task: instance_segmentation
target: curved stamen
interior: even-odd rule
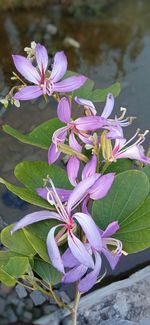
[[[120,107],[120,111],[122,112],[121,116],[118,118],[116,118],[120,121],[123,119],[126,113],[127,109],[123,107]]]
[[[105,238],[103,239],[106,245],[116,246],[115,247],[117,248],[112,252],[118,255],[121,255],[122,253],[122,247],[123,249],[122,243],[121,241],[114,238]]]
[[[146,130],[143,134],[139,134],[137,133],[139,129],[138,129],[135,135],[128,141],[124,144],[119,152],[119,154],[124,152],[130,148],[134,147],[136,145],[141,145],[145,140],[145,136],[148,132],[149,134],[149,130]],[[127,147],[125,146],[128,144],[134,139],[137,134],[138,134],[138,138],[139,137],[136,142],[135,142],[131,145]]]
[[[66,222],[70,221],[70,219],[58,195],[52,180],[49,177],[49,182],[51,185],[53,191],[48,190],[48,194],[49,192],[51,197],[50,202],[52,199],[52,201],[60,215],[63,219],[61,220],[64,220]],[[48,197],[47,197],[48,199],[50,198]]]

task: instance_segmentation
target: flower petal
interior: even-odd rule
[[[113,221],[115,222],[110,223],[105,230],[106,231],[103,231],[101,236],[103,237],[101,238],[105,238],[110,237],[118,231],[120,227],[119,228],[119,224],[118,221]]]
[[[127,158],[135,160],[138,160],[146,164],[150,164],[150,158],[145,156],[143,147],[140,145],[135,145],[133,146],[132,146],[128,148],[123,152],[121,154],[121,152],[115,155],[115,158],[118,159],[123,158]]]
[[[60,142],[64,143],[66,139],[67,133],[68,129],[69,131],[69,126],[64,126],[66,127],[62,127],[56,130],[53,135],[52,140],[55,145],[58,145],[56,144]]]
[[[86,164],[84,168],[83,167],[82,175],[82,179],[86,179],[86,178],[95,174],[97,165],[97,158],[95,154],[91,157],[93,158],[88,162]]]
[[[59,157],[61,153],[57,148],[57,145],[59,142],[64,143],[66,138],[68,128],[67,127],[63,127],[59,129],[54,132],[52,140],[54,143],[51,144],[48,151],[48,161],[49,165],[53,164]]]
[[[91,216],[83,213],[77,213],[73,215],[73,218],[77,220],[84,232],[88,240],[91,245],[91,246],[97,250],[101,250],[102,246],[102,240],[100,235],[99,230],[97,226],[93,220]]]
[[[65,123],[69,123],[71,118],[71,110],[69,102],[67,98],[66,97],[62,97],[58,104],[57,109],[57,113],[59,120],[60,120]]]
[[[87,79],[86,77],[81,75],[82,76],[75,76],[67,78],[53,85],[53,89],[54,91],[63,93],[64,92],[71,92],[79,88],[85,83]]]
[[[47,239],[47,247],[48,253],[54,267],[60,271],[60,272],[65,273],[64,268],[63,261],[62,261],[60,253],[57,245],[56,242],[54,235],[56,228],[60,226],[54,226],[56,227],[52,227],[48,234]]]
[[[13,61],[15,65],[16,68],[23,77],[27,80],[35,84],[39,84],[40,80],[40,76],[36,68],[32,65],[31,61],[24,57],[25,56],[16,55],[12,55]]]
[[[80,98],[76,96],[74,99],[76,102],[77,103],[80,105],[84,106],[85,108],[89,108],[90,109],[92,114],[95,115],[97,114],[97,112],[93,103],[92,102],[92,101]]]
[[[83,151],[82,150],[82,147],[78,142],[75,137],[74,132],[73,130],[72,130],[69,137],[69,146],[73,149],[79,152]]]
[[[40,71],[42,75],[45,74],[46,68],[47,70],[48,62],[48,56],[46,48],[42,45],[38,43],[36,46],[35,50],[36,52],[36,60]]]
[[[77,129],[83,131],[93,131],[98,129],[108,124],[108,122],[103,118],[99,116],[84,116],[86,117],[81,117],[77,119],[76,119],[74,123],[75,123]]]
[[[65,267],[71,268],[77,266],[79,266],[79,261],[75,258],[70,249],[69,247],[64,253],[62,256],[62,260]]]
[[[54,57],[54,62],[52,70],[50,77],[50,81],[51,79],[53,83],[57,82],[62,79],[62,78],[65,74],[67,70],[67,60],[66,56],[63,51],[59,51],[61,52],[57,52]]]
[[[62,282],[65,283],[72,283],[78,281],[84,276],[88,269],[89,268],[81,264],[79,266],[75,267],[69,271],[65,273],[65,274],[62,279]]]
[[[83,199],[82,206],[82,212],[85,214],[90,215],[88,210],[87,207],[88,202],[89,198],[88,194],[84,200]]]
[[[101,115],[101,117],[103,117],[107,119],[111,114],[114,106],[114,97],[112,93],[108,93],[105,106]]]
[[[12,230],[12,233],[16,231],[34,223],[49,219],[56,219],[61,221],[61,219],[58,213],[54,212],[46,211],[47,210],[43,210],[41,211],[35,212],[27,215],[15,224]]]
[[[108,173],[108,174],[101,176],[89,190],[89,194],[91,199],[96,200],[101,199],[107,195],[113,183],[115,177],[115,173]]]
[[[72,191],[73,190],[69,190],[61,188],[56,188],[56,191],[62,202],[66,202],[68,199]],[[47,194],[49,189],[50,192],[51,188],[39,188],[37,189],[36,190],[36,191],[40,197],[45,198],[43,199],[47,200]]]
[[[92,268],[94,267],[94,263],[92,257],[88,252],[86,248],[82,242],[71,232],[71,235],[68,231],[68,244],[70,249],[72,253],[79,262],[84,265],[88,267]]]
[[[50,146],[49,150],[48,151],[48,164],[50,165],[54,163],[59,157],[61,153],[56,147],[55,144],[52,143]]]
[[[14,94],[13,99],[20,100],[27,100],[34,99],[40,97],[43,93],[43,92],[39,86],[25,86],[25,87],[21,89],[21,90]]]
[[[121,257],[121,255],[118,255],[110,251],[106,248],[103,248],[102,251],[103,255],[104,254],[108,261],[110,265],[112,270],[114,270],[119,261]]]
[[[94,175],[87,178],[83,180],[79,183],[78,184],[72,192],[68,200],[67,209],[68,213],[70,214],[71,210],[75,207],[75,205],[83,199],[85,198],[89,191],[89,189],[95,182],[99,177],[99,174],[94,174]]]
[[[83,293],[88,291],[94,286],[96,282],[101,269],[101,265],[102,263],[100,255],[96,252],[95,253],[95,263],[94,270],[89,273],[81,280],[80,281],[78,287],[79,291]]]
[[[78,185],[77,184],[76,178],[77,178],[80,165],[80,162],[78,158],[74,156],[73,156],[69,158],[67,165],[67,173],[70,183],[74,186]]]

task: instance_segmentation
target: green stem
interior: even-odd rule
[[[74,305],[74,306],[72,310],[72,314],[71,312],[72,316],[72,325],[76,325],[77,323],[77,312],[80,298],[80,294],[78,290],[78,283],[77,283],[75,296]]]
[[[103,167],[101,173],[104,174],[104,173],[107,169],[111,163],[110,161],[106,161],[106,162]]]

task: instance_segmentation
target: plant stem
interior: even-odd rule
[[[50,286],[50,292],[52,297],[60,308],[68,308],[70,310],[72,309],[60,299],[53,290],[51,284]]]
[[[80,298],[80,294],[78,290],[78,284],[77,282],[75,297],[73,310],[72,308],[72,325],[76,325],[77,323],[77,312]]]
[[[111,163],[110,161],[107,161],[104,165],[101,172],[103,175],[104,173]]]

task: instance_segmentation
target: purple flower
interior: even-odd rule
[[[94,262],[94,269],[91,270],[86,266],[80,263],[72,254],[71,250],[68,248],[65,252],[62,257],[63,263],[65,267],[70,269],[63,277],[62,282],[67,283],[76,282],[74,281],[79,281],[78,288],[81,293],[87,292],[89,290],[94,286],[98,279],[101,269],[102,261],[101,257],[101,253],[105,255],[113,271],[114,270],[122,254],[122,244],[120,241],[113,238],[110,236],[114,235],[119,228],[118,222],[115,221],[108,225],[105,231],[99,230],[102,240],[102,248],[99,250],[97,250],[88,243],[84,244],[86,249],[93,258]],[[116,250],[109,250],[108,245],[114,246]]]
[[[128,141],[125,139],[117,139],[115,142],[115,143],[114,147],[112,151],[112,155],[109,160],[112,161],[116,161],[117,159],[126,158],[132,159],[134,160],[138,160],[144,163],[145,164],[150,164],[150,158],[149,158],[145,156],[143,147],[141,145],[144,141],[145,140],[145,136],[149,131],[147,130],[143,133],[145,134],[139,134],[139,131],[141,130],[138,129],[134,136],[129,140]],[[132,142],[138,135],[138,139],[133,143]]]
[[[60,101],[58,105],[57,111],[58,117],[62,122],[66,123],[66,126],[61,128],[54,132],[52,140],[53,142],[50,147],[48,153],[48,163],[51,164],[55,162],[58,158],[60,154],[60,152],[58,149],[58,145],[60,142],[63,143],[65,142],[68,132],[69,131],[70,131],[69,140],[69,144],[71,148],[79,152],[81,152],[82,148],[80,144],[76,141],[75,135],[76,135],[80,138],[82,142],[87,143],[91,143],[90,139],[89,141],[90,134],[87,133],[98,129],[107,124],[107,120],[105,118],[97,116],[89,116],[77,118],[75,121],[71,120],[71,109],[70,104],[67,98],[63,97]]]
[[[115,173],[109,173],[105,175],[101,175],[99,172],[99,177],[95,182],[89,189],[87,195],[83,201],[82,206],[82,210],[83,212],[88,214],[87,206],[88,202],[89,199],[98,200],[104,198],[108,193],[113,183],[115,177]],[[68,177],[70,181],[73,186],[76,186],[77,182],[77,177],[79,169],[79,163],[72,157],[67,165],[67,171]],[[82,180],[83,180],[95,174],[96,172],[97,162],[97,158],[95,154],[94,154],[89,162],[87,162],[83,169],[81,174]]]
[[[93,260],[91,256],[87,251],[84,245],[74,234],[76,227],[76,222],[78,222],[83,230],[89,243],[97,250],[101,250],[102,246],[101,236],[97,227],[93,220],[90,216],[83,213],[76,213],[72,214],[72,210],[76,208],[81,201],[86,197],[89,189],[95,182],[98,178],[100,174],[96,174],[89,177],[80,182],[72,192],[68,200],[67,205],[63,205],[59,197],[52,181],[50,180],[51,184],[51,188],[47,194],[47,199],[50,204],[55,206],[57,212],[43,211],[33,213],[26,216],[16,224],[13,228],[12,232],[16,231],[33,223],[48,219],[54,219],[59,220],[60,224],[56,226],[51,228],[48,234],[47,239],[47,245],[48,253],[53,264],[60,272],[65,273],[64,268],[63,262],[57,245],[63,235],[66,234],[68,241],[68,245],[73,255],[79,262],[87,267],[93,268],[94,266]],[[62,227],[61,231],[57,234],[55,239],[55,232],[58,227]]]
[[[16,68],[23,77],[30,82],[34,84],[34,86],[23,86],[20,91],[15,94],[13,98],[17,100],[27,100],[34,99],[42,95],[46,95],[51,96],[55,92],[63,93],[70,92],[81,87],[85,83],[87,79],[86,77],[81,75],[77,76],[74,76],[61,80],[64,76],[67,70],[67,59],[63,51],[56,53],[54,57],[54,62],[51,73],[48,70],[48,56],[46,48],[40,44],[36,44],[35,53],[37,65],[37,68],[33,66],[30,60],[23,56],[17,55],[13,55],[13,60]]]
[[[76,102],[78,104],[84,107],[85,111],[86,111],[86,115],[96,115],[97,113],[96,109],[93,103],[92,102],[92,101],[86,99],[80,98],[76,96],[74,99]]]

